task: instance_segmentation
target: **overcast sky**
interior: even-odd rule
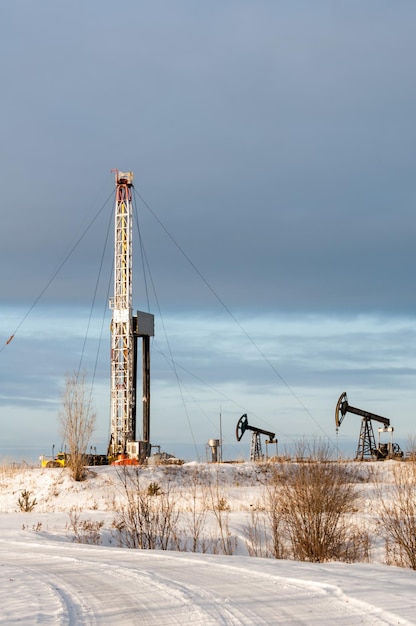
[[[276,430],[282,445],[313,435],[335,438],[334,411],[339,394],[347,390],[351,404],[391,418],[400,442],[416,431],[414,413],[416,292],[413,286],[415,259],[415,203],[416,5],[412,0],[160,1],[127,0],[120,5],[104,0],[15,0],[0,7],[1,129],[1,182],[0,279],[1,288],[0,419],[5,449],[59,445],[57,415],[64,375],[82,365],[91,378],[100,344],[95,393],[99,417],[96,437],[99,447],[107,446],[109,422],[109,313],[107,306],[112,257],[113,168],[135,171],[135,202],[146,261],[146,281],[135,227],[134,307],[156,314],[156,336],[152,351],[152,440],[166,449],[177,444],[198,445],[218,436],[219,412],[230,456],[247,450],[235,441],[235,423],[244,411],[260,427]],[[340,429],[340,443],[358,440],[359,417],[349,415]]]

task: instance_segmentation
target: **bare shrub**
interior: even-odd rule
[[[387,563],[416,570],[416,463],[412,461],[406,463],[398,463],[393,465],[393,482],[389,490],[380,483],[374,473],[373,475],[380,506],[378,531],[385,541]]]
[[[244,529],[246,537],[246,546],[250,556],[256,556],[280,559],[287,558],[288,554],[284,538],[284,529],[282,512],[281,484],[284,476],[280,470],[280,464],[275,463],[269,465],[264,481],[261,499],[256,501],[250,508],[250,517],[248,522]]]
[[[257,501],[250,511],[250,519],[244,530],[246,537],[246,545],[250,555],[281,559],[291,556],[296,559],[319,561],[334,559],[350,562],[369,560],[370,550],[369,532],[348,523],[346,513],[351,510],[355,495],[349,482],[355,482],[355,476],[347,466],[332,463],[326,456],[326,452],[318,447],[312,449],[302,448],[302,460],[296,464],[281,464],[273,467],[265,484],[261,501]]]
[[[269,556],[267,547],[268,541],[268,532],[269,530],[266,518],[266,511],[259,501],[250,506],[250,516],[247,523],[243,529],[245,536],[245,542],[249,555],[250,556],[261,557],[265,557]]]
[[[189,532],[191,537],[190,548],[191,552],[206,552],[208,549],[208,541],[202,536],[204,529],[208,511],[206,491],[201,484],[206,482],[207,476],[205,472],[195,470],[191,473],[190,480],[190,495],[188,507],[187,506],[189,515],[185,518],[185,527]]]
[[[416,435],[414,434],[409,434],[407,438],[407,454],[408,458],[412,461],[416,461]]]
[[[91,405],[91,394],[86,387],[85,373],[79,374],[66,375],[65,386],[62,399],[63,408],[60,414],[61,427],[63,440],[67,442],[69,451],[69,466],[72,478],[77,481],[84,480],[86,471],[85,468],[85,459],[89,441],[95,427],[96,414]]]
[[[219,550],[215,553],[221,553],[225,555],[233,555],[237,546],[237,538],[232,536],[229,527],[229,514],[231,509],[226,496],[220,483],[219,476],[217,470],[214,481],[208,482],[207,489],[207,496],[209,508],[216,520],[219,534],[218,540]],[[214,547],[216,546],[214,538],[211,540]]]
[[[298,440],[297,440],[294,447],[294,457],[297,462],[301,462],[307,459],[308,453],[308,445],[306,439],[302,438]]]
[[[69,524],[67,527],[72,531],[72,541],[79,543],[93,545],[99,545],[101,541],[100,531],[104,524],[104,521],[96,521],[88,519],[81,519],[80,513],[74,508],[72,508],[69,513]]]
[[[278,559],[282,559],[287,558],[288,554],[284,539],[284,518],[282,514],[282,507],[281,486],[283,474],[278,468],[273,468],[270,480],[265,486],[265,492],[264,497],[269,530],[267,549],[268,556]]]
[[[330,461],[328,447],[315,442],[313,448],[308,448],[307,463],[285,464],[280,467],[282,481],[277,498],[276,512],[281,516],[281,520],[290,541],[293,557],[298,560],[320,562],[342,558],[342,553],[348,537],[348,527],[345,516],[352,508],[356,495],[354,486],[344,464]]]
[[[119,474],[123,488],[125,501],[113,523],[120,546],[139,549],[159,549],[166,550],[178,546],[178,524],[179,512],[177,504],[177,499],[171,489],[170,481],[168,481],[164,489],[157,492],[157,498],[150,488],[142,487],[140,480],[140,469],[123,467]]]
[[[25,463],[19,463],[6,459],[2,459],[0,463],[0,488],[6,488],[9,486],[10,480],[14,478],[18,474],[25,473],[23,472],[30,467]]]
[[[348,524],[345,534],[344,540],[340,547],[339,553],[336,559],[347,563],[362,562],[369,562],[371,555],[371,541],[370,534],[367,530],[357,526]]]

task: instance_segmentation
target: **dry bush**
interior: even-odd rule
[[[416,435],[414,434],[409,434],[407,438],[407,454],[408,458],[412,461],[416,461]]]
[[[25,470],[30,469],[30,466],[24,462],[20,463],[15,462],[11,460],[3,459],[0,463],[0,488],[8,487],[11,480],[15,478],[17,474],[22,474]]]
[[[229,527],[229,514],[231,510],[229,503],[220,481],[218,472],[217,470],[214,480],[207,482],[207,498],[209,509],[215,518],[219,534],[217,542],[215,538],[211,539],[214,553],[221,553],[225,555],[233,555],[237,546],[237,538],[232,536]]]
[[[374,474],[373,475],[379,502],[379,524],[378,531],[385,541],[387,563],[416,570],[416,463],[411,461],[406,463],[397,463],[393,465],[393,482],[390,488],[380,482]]]
[[[91,405],[91,394],[86,387],[85,373],[79,374],[66,375],[65,386],[62,399],[63,407],[60,413],[60,417],[63,440],[67,442],[70,457],[69,462],[69,467],[72,478],[77,481],[84,480],[86,471],[85,466],[86,453],[90,439],[95,427],[96,414]]]
[[[142,484],[140,467],[122,467],[118,472],[122,487],[124,501],[119,508],[119,513],[112,523],[119,545],[123,547],[146,549],[157,549],[190,550],[194,552],[221,554],[234,554],[237,539],[231,536],[229,528],[229,518],[230,508],[226,495],[222,490],[218,476],[211,482],[206,472],[194,472],[189,476],[190,488],[186,509],[180,520],[179,501],[182,495],[172,489],[177,479],[177,472],[166,471],[163,486],[151,483],[146,486]],[[217,523],[217,532],[208,537],[205,532],[207,516],[211,512]]]
[[[369,560],[370,541],[368,532],[348,523],[346,515],[352,508],[355,497],[355,491],[352,484],[356,479],[347,466],[332,462],[328,457],[326,448],[315,447],[312,451],[305,446],[302,450],[302,461],[297,463],[275,465],[264,487],[262,500],[251,507],[249,521],[245,528],[246,544],[249,554],[253,556],[263,556],[280,559],[292,557],[298,560],[314,561],[341,560],[347,562]]]
[[[345,534],[344,540],[336,559],[347,563],[364,562],[369,562],[371,557],[371,542],[370,533],[364,528],[348,524]]]
[[[123,467],[119,472],[124,494],[124,501],[116,518],[113,523],[120,546],[139,549],[160,549],[164,550],[178,548],[180,542],[178,528],[179,511],[177,504],[177,498],[171,489],[170,481],[168,480],[163,491],[159,490],[155,493],[148,487],[142,487],[140,480],[140,469],[136,467]]]
[[[265,491],[264,498],[266,506],[266,514],[269,530],[269,536],[267,546],[268,556],[278,559],[287,558],[288,554],[284,538],[284,519],[282,513],[281,484],[283,473],[274,467],[271,478],[265,486]]]
[[[280,492],[280,512],[285,529],[289,537],[294,558],[303,561],[321,562],[341,558],[348,534],[348,528],[344,515],[351,510],[356,496],[354,487],[346,473],[345,465],[330,461],[321,448],[317,460],[311,458],[310,463],[300,463],[292,465],[285,465],[284,480]]]
[[[285,545],[282,512],[282,504],[280,492],[283,475],[278,464],[274,463],[269,466],[267,474],[265,478],[263,492],[261,500],[257,500],[250,508],[250,517],[248,522],[244,529],[246,537],[246,546],[250,556],[256,556],[280,559],[287,558],[288,552]]]
[[[74,508],[72,508],[69,513],[69,525],[67,525],[72,534],[72,541],[78,543],[93,545],[99,545],[101,541],[100,531],[104,524],[104,521],[96,521],[88,519],[81,519],[80,513]]]
[[[346,515],[352,510],[356,495],[354,483],[360,480],[350,466],[332,461],[329,446],[316,439],[311,444],[304,441],[298,443],[295,456],[299,461],[295,463],[276,463],[265,480],[262,503],[254,505],[250,513],[250,519],[245,529],[249,554],[279,558],[291,557],[298,560],[318,562],[332,560],[342,560],[351,561],[368,559],[370,545],[368,533],[348,524]]]
[[[189,489],[190,496],[188,502],[188,515],[185,519],[185,526],[191,536],[190,549],[193,552],[206,552],[208,549],[208,542],[203,536],[206,519],[208,511],[206,491],[202,485],[207,482],[207,473],[201,470],[191,471]]]
[[[257,501],[252,505],[250,507],[250,516],[246,525],[243,529],[245,536],[245,543],[249,556],[260,557],[266,557],[270,556],[268,551],[269,537],[269,528],[266,516],[267,514],[265,509],[259,501]]]

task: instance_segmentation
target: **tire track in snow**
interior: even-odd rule
[[[140,583],[151,587],[151,593],[157,590],[160,596],[166,597],[166,593],[179,602],[181,607],[185,606],[199,613],[199,621],[194,622],[207,625],[211,624],[214,626],[220,624],[228,625],[239,624],[269,624],[269,621],[259,620],[256,613],[247,609],[242,611],[239,605],[229,599],[224,600],[223,596],[193,584],[181,582],[153,572],[149,570],[140,570],[129,567],[115,567],[111,566],[111,575],[118,575],[129,579],[133,577]],[[186,609],[186,620],[189,621],[189,614]]]
[[[77,623],[78,607],[78,602],[76,598],[70,597],[56,586],[55,581],[51,581],[51,575],[44,575],[39,567],[31,567],[14,563],[6,565],[3,561],[0,571],[3,584],[10,583],[1,597],[1,614],[0,623],[9,624],[17,621],[21,624],[31,626],[35,623],[69,626]]]
[[[39,597],[38,609],[39,623],[49,623],[40,619],[42,598],[51,607],[56,619],[52,623],[64,626],[104,626],[115,623],[126,625],[130,624],[175,626],[187,624],[209,626],[213,624],[256,626],[263,624],[294,624],[312,626],[328,622],[328,617],[339,626],[365,625],[369,626],[404,625],[409,622],[368,603],[349,597],[337,586],[316,581],[286,577],[272,571],[273,563],[262,563],[256,558],[254,567],[249,567],[237,557],[216,557],[205,554],[203,558],[195,554],[142,551],[48,542],[25,545],[20,542],[0,542],[3,564],[20,572],[23,577],[22,589],[33,583]],[[33,620],[19,623],[34,624]]]
[[[231,603],[223,604],[223,598],[189,584],[183,584],[136,567],[116,565],[108,562],[103,563],[78,557],[61,557],[49,554],[41,559],[38,550],[33,553],[11,553],[6,559],[14,562],[13,570],[31,582],[23,592],[35,593],[44,598],[38,604],[51,605],[51,600],[38,590],[42,586],[54,595],[59,607],[53,613],[50,623],[66,626],[100,624],[147,624],[203,624],[207,626],[221,624],[248,624],[259,623],[254,614],[250,616]],[[41,609],[36,610],[32,606],[27,624],[44,623]],[[22,614],[18,616],[20,623],[25,623],[26,616]],[[16,564],[17,560],[24,560],[26,565]],[[26,613],[21,604],[17,612]],[[89,581],[85,586],[82,581]]]
[[[353,624],[386,625],[414,626],[414,622],[409,621],[389,611],[380,608],[367,601],[357,599],[347,594],[338,586],[314,580],[306,580],[301,578],[285,577],[279,574],[249,569],[235,565],[236,561],[228,561],[229,557],[220,557],[215,559],[215,567],[220,570],[227,570],[238,578],[247,578],[253,586],[253,577],[264,581],[268,580],[274,585],[286,590],[292,589],[297,590],[296,595],[299,605],[302,596],[307,595],[315,596],[307,601],[311,605],[318,598],[323,598],[323,618],[328,614],[329,603],[338,604],[340,615],[337,619],[337,625],[345,624],[348,626]],[[198,555],[193,553],[192,558],[181,553],[181,561],[187,561],[194,569],[198,559]],[[207,560],[213,559],[212,555],[205,555],[203,560],[199,559],[201,567],[207,567]],[[290,623],[299,623],[312,624],[310,616],[306,622],[298,621]],[[290,617],[291,613],[287,613],[283,607],[282,617]],[[285,623],[284,619],[280,620],[276,615],[274,623]],[[175,560],[175,556],[167,553],[166,558]],[[350,621],[358,618],[358,621]],[[273,561],[269,562],[272,566]]]

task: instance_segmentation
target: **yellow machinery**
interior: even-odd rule
[[[69,454],[64,452],[59,452],[57,455],[52,457],[40,456],[41,468],[49,468],[64,467],[68,464],[69,460]]]

